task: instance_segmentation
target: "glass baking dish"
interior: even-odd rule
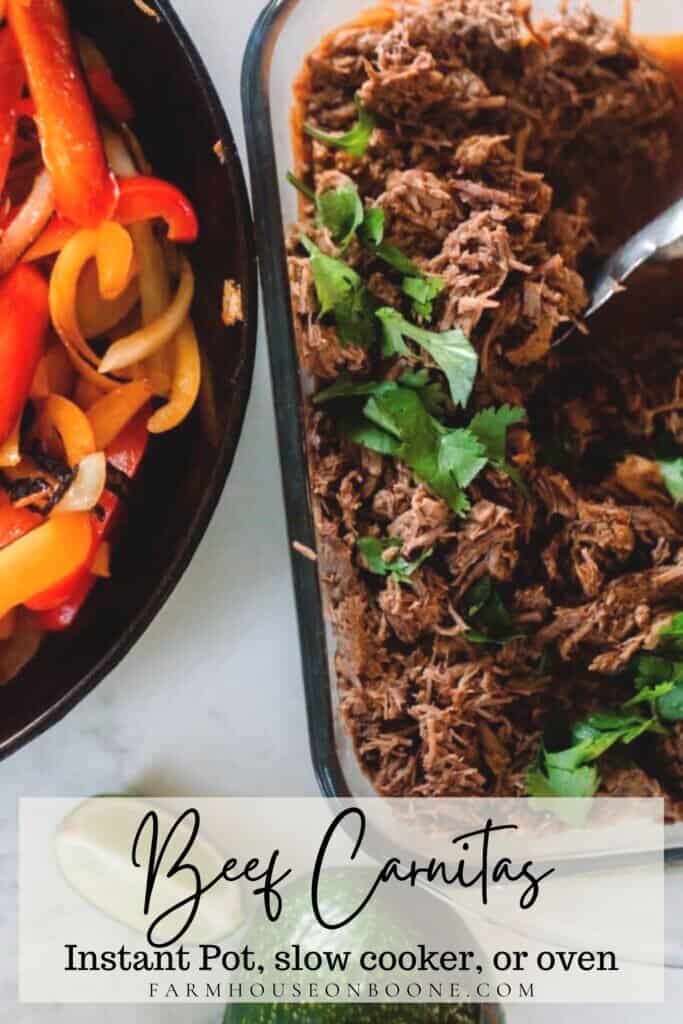
[[[361,797],[375,794],[362,772],[341,721],[333,662],[334,639],[325,625],[324,606],[316,564],[301,554],[300,545],[315,550],[316,545],[303,430],[303,401],[306,384],[298,364],[291,317],[285,247],[285,227],[297,220],[297,195],[286,181],[286,172],[295,166],[289,123],[293,84],[305,57],[326,34],[373,6],[372,0],[271,0],[253,29],[245,57],[242,86],[255,221],[259,251],[282,470],[300,634],[311,749],[315,770],[323,793],[330,797]],[[683,33],[683,9],[679,0],[636,0],[633,7],[633,25],[640,35]],[[624,12],[624,0],[593,0],[593,8],[616,19]],[[554,0],[539,0],[534,6],[535,14],[552,14],[558,9]]]

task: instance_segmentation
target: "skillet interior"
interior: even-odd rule
[[[197,411],[183,428],[152,443],[142,476],[134,487],[127,529],[115,553],[112,581],[98,587],[73,630],[47,640],[35,660],[11,683],[0,690],[0,758],[7,755],[58,720],[92,689],[123,657],[153,619],[178,582],[206,528],[221,493],[234,456],[251,385],[257,314],[255,261],[248,201],[239,161],[224,112],[198,55],[166,0],[154,4],[162,19],[158,22],[142,14],[130,0],[73,0],[69,6],[74,25],[93,38],[109,60],[117,79],[131,96],[138,115],[134,127],[156,172],[183,188],[195,204],[201,224],[200,241],[189,252],[198,282],[193,312],[215,398],[216,430]],[[241,283],[246,323],[227,329],[220,320],[223,283],[229,277]],[[226,160],[221,163],[212,148],[221,138]]]

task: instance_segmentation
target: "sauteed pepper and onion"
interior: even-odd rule
[[[196,404],[201,376],[199,347],[191,316],[195,279],[188,259],[177,246],[198,239],[198,221],[191,203],[177,187],[154,176],[128,123],[135,120],[134,107],[93,42],[73,32],[62,0],[0,0],[0,487],[0,683],[10,680],[35,653],[44,634],[70,628],[100,577],[109,577],[111,544],[124,511],[121,482],[136,476],[145,456],[149,436],[168,432],[183,422]]]

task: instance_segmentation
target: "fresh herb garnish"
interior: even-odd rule
[[[678,448],[671,437],[667,435],[661,435],[656,440],[654,445],[657,461],[663,481],[668,492],[676,505],[683,503],[683,459]]]
[[[469,428],[478,438],[486,450],[489,460],[493,466],[508,475],[523,494],[528,497],[528,490],[519,470],[506,461],[507,435],[509,428],[522,422],[526,417],[526,411],[520,407],[513,407],[506,404],[498,408],[490,408],[483,410],[474,417],[470,424]]]
[[[316,223],[327,230],[335,243],[344,249],[350,244],[365,216],[362,199],[356,186],[351,184],[330,189],[319,195],[298,179],[290,172],[287,176],[289,182],[314,204],[316,213]]]
[[[309,124],[304,124],[304,131],[313,139],[331,147],[343,150],[350,156],[357,159],[363,157],[367,151],[376,123],[375,118],[368,109],[364,107],[358,94],[353,98],[358,112],[358,119],[352,128],[347,132],[340,135],[326,132]]]
[[[600,775],[595,762],[616,744],[630,744],[646,733],[661,730],[656,718],[642,718],[638,716],[617,712],[596,714],[573,726],[571,738],[571,745],[563,750],[552,752],[543,747],[537,759],[528,770],[526,780],[528,795],[536,798],[559,797],[572,797],[577,798],[594,796],[600,785]]]
[[[433,416],[426,407],[421,389],[402,382],[355,381],[348,377],[342,377],[314,397],[314,404],[320,405],[339,400],[365,399],[349,411],[343,409],[338,418],[341,431],[352,441],[382,454],[389,454],[401,460],[413,470],[417,478],[446,500],[457,514],[465,515],[471,507],[464,491],[489,462],[487,448],[469,428],[450,429]],[[500,450],[493,444],[494,455]]]
[[[414,277],[404,277],[402,287],[403,291],[412,301],[414,313],[426,320],[431,320],[433,316],[433,307],[434,301],[443,291],[445,287],[445,279],[434,276],[426,276]]]
[[[683,660],[678,660],[683,653],[683,613],[674,616],[670,624],[659,632],[657,653],[640,653],[633,658],[629,667],[634,679],[636,694],[627,704],[650,702],[654,714],[665,722],[683,721]]]
[[[424,368],[414,371],[405,371],[399,379],[399,383],[418,391],[425,407],[430,414],[437,417],[443,416],[448,406],[449,398],[441,379],[432,381],[429,369]]]
[[[383,337],[383,355],[388,356],[396,354],[406,356],[409,352],[404,340],[404,336],[417,343],[428,352],[447,377],[453,402],[465,406],[470,398],[476,376],[478,364],[478,356],[466,335],[460,328],[441,333],[431,332],[411,324],[397,311],[389,306],[378,310],[376,315],[382,323]]]
[[[359,236],[364,245],[369,247],[376,248],[381,245],[384,237],[385,223],[385,212],[380,208],[374,207],[366,208],[364,219],[359,228]]]
[[[468,589],[464,599],[465,615],[477,627],[467,632],[466,637],[472,644],[506,644],[525,635],[515,630],[511,616],[491,576],[485,575]]]
[[[342,343],[350,343],[369,348],[376,339],[375,303],[359,275],[344,261],[327,255],[307,236],[301,235],[299,240],[310,256],[311,269],[320,308],[320,316],[333,315]]]
[[[372,573],[382,576],[392,576],[401,583],[410,585],[412,576],[433,553],[433,549],[424,552],[418,559],[411,561],[404,558],[400,553],[402,546],[402,541],[397,538],[386,538],[382,539],[371,536],[358,539],[357,546],[365,561],[368,570]]]
[[[363,244],[374,250],[376,256],[403,275],[402,289],[405,295],[411,299],[414,314],[427,320],[432,320],[434,300],[441,294],[445,287],[445,281],[439,277],[426,275],[416,263],[408,258],[399,248],[384,241],[385,223],[385,212],[378,208],[368,208],[358,233]]]
[[[342,186],[328,190],[320,195],[316,195],[311,189],[289,172],[287,176],[289,182],[310,200],[315,206],[317,223],[328,231],[333,241],[343,250],[349,245],[364,219],[364,207],[358,190],[355,185]]]

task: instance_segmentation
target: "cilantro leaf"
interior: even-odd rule
[[[443,291],[445,287],[445,282],[443,278],[434,276],[426,276],[416,277],[410,276],[404,278],[402,286],[403,291],[412,301],[414,313],[427,320],[431,320],[433,316],[433,302]]]
[[[302,234],[299,240],[310,256],[311,267],[320,309],[320,317],[333,314],[342,343],[351,343],[370,348],[376,338],[376,330],[374,314],[374,301],[358,274],[344,261],[324,254],[312,240]]]
[[[318,393],[313,401],[318,405],[341,399],[367,398],[363,407],[342,418],[339,425],[350,440],[385,454],[392,454],[411,468],[419,479],[447,501],[458,514],[464,514],[469,507],[463,490],[486,465],[485,452],[478,440],[466,429],[448,429],[427,411],[419,390],[396,382],[354,382],[346,378]]]
[[[657,712],[662,720],[666,722],[675,722],[683,720],[683,687],[673,685],[669,693],[659,697],[657,701]]]
[[[653,703],[672,692],[675,686],[674,682],[665,682],[654,686],[644,687],[624,704],[624,708],[628,708],[633,707],[641,703]]]
[[[661,729],[656,718],[643,718],[618,712],[606,712],[592,715],[585,721],[576,723],[572,731],[572,745],[564,750],[552,752],[543,747],[536,761],[530,767],[527,773],[526,782],[528,795],[535,797],[592,797],[598,790],[600,783],[599,772],[594,763],[616,744],[621,743],[628,745],[646,733]]]
[[[598,790],[600,783],[600,779],[597,769],[593,766],[584,766],[570,771],[544,766],[540,763],[535,763],[528,771],[526,777],[527,794],[532,797],[539,798],[592,798]]]
[[[683,456],[671,459],[660,459],[658,463],[663,479],[667,489],[675,504],[677,505],[683,502]]]
[[[479,437],[468,428],[448,428],[432,414],[434,406],[443,406],[445,397],[436,384],[429,383],[429,370],[406,373],[398,382],[358,380],[343,375],[331,385],[316,394],[313,400],[315,405],[363,399],[352,407],[335,413],[341,430],[351,441],[383,454],[389,454],[401,460],[413,470],[417,478],[446,500],[457,515],[465,515],[471,507],[464,491],[489,463],[488,452]]]
[[[478,627],[470,631],[465,635],[470,642],[480,644],[505,644],[526,635],[515,631],[512,619],[504,602],[490,575],[485,575],[470,587],[464,597],[466,617]]]
[[[319,221],[329,232],[333,240],[340,245],[342,249],[346,248],[354,236],[364,217],[363,204],[356,186],[346,186],[328,190],[319,196],[316,203]]]
[[[358,119],[352,128],[347,132],[340,135],[326,132],[309,124],[304,124],[304,131],[312,138],[331,147],[343,150],[350,156],[357,159],[363,157],[367,151],[376,123],[374,116],[362,103],[357,93],[354,100],[358,113]]]
[[[507,431],[510,427],[523,421],[526,417],[526,411],[520,407],[512,407],[506,404],[499,408],[491,408],[483,410],[474,417],[470,424],[470,429],[479,439],[487,452],[489,460],[494,467],[508,475],[524,496],[529,496],[528,489],[518,468],[506,462]]]
[[[666,488],[675,504],[679,505],[683,500],[683,458],[680,454],[680,450],[670,436],[662,435],[655,442],[658,465]]]
[[[419,266],[411,260],[397,247],[384,241],[386,218],[384,210],[377,207],[372,207],[366,210],[364,220],[359,230],[359,237],[366,246],[374,250],[377,257],[405,276],[419,278],[424,276]]]
[[[650,702],[659,718],[665,722],[674,722],[683,720],[683,660],[678,660],[683,652],[683,613],[674,614],[670,624],[659,631],[657,653],[640,653],[633,658],[630,664],[630,670],[633,676],[637,694],[628,702],[627,706],[643,702]]]
[[[429,370],[425,368],[416,371],[405,371],[399,379],[399,383],[407,387],[411,387],[419,393],[424,405],[430,414],[438,417],[443,415],[448,405],[448,396],[440,380],[431,380]]]
[[[385,222],[385,213],[381,208],[375,207],[370,207],[365,210],[364,219],[359,229],[359,236],[361,240],[366,246],[376,248],[382,244],[384,238]]]
[[[431,332],[415,326],[408,321],[396,310],[388,306],[378,310],[376,315],[381,321],[383,332],[383,353],[400,352],[402,347],[406,350],[403,338],[407,337],[417,343],[428,352],[447,377],[452,398],[455,404],[465,406],[470,398],[478,366],[478,356],[464,332],[458,328],[442,333]]]
[[[418,277],[422,273],[418,265],[411,260],[397,247],[384,241],[375,246],[376,255],[384,262],[405,276],[413,276]]]
[[[670,623],[660,630],[658,637],[658,649],[663,649],[670,653],[677,653],[683,654],[683,613],[677,613],[673,617]]]
[[[357,540],[357,546],[363,557],[369,571],[377,575],[394,577],[401,583],[410,584],[412,576],[433,553],[433,548],[425,552],[417,559],[412,562],[404,558],[400,553],[402,542],[399,538],[388,538],[382,539],[369,536]],[[395,556],[387,556],[387,552],[398,552]]]
[[[526,411],[520,407],[513,407],[506,404],[498,408],[488,408],[476,414],[470,423],[469,428],[477,436],[487,452],[490,461],[501,464],[506,461],[507,431],[512,426],[518,424],[526,419]]]
[[[321,309],[321,317],[334,311],[336,306],[351,293],[358,290],[362,285],[361,277],[345,262],[336,258],[324,254],[314,242],[305,235],[301,235],[300,242],[309,254],[316,292]]]

